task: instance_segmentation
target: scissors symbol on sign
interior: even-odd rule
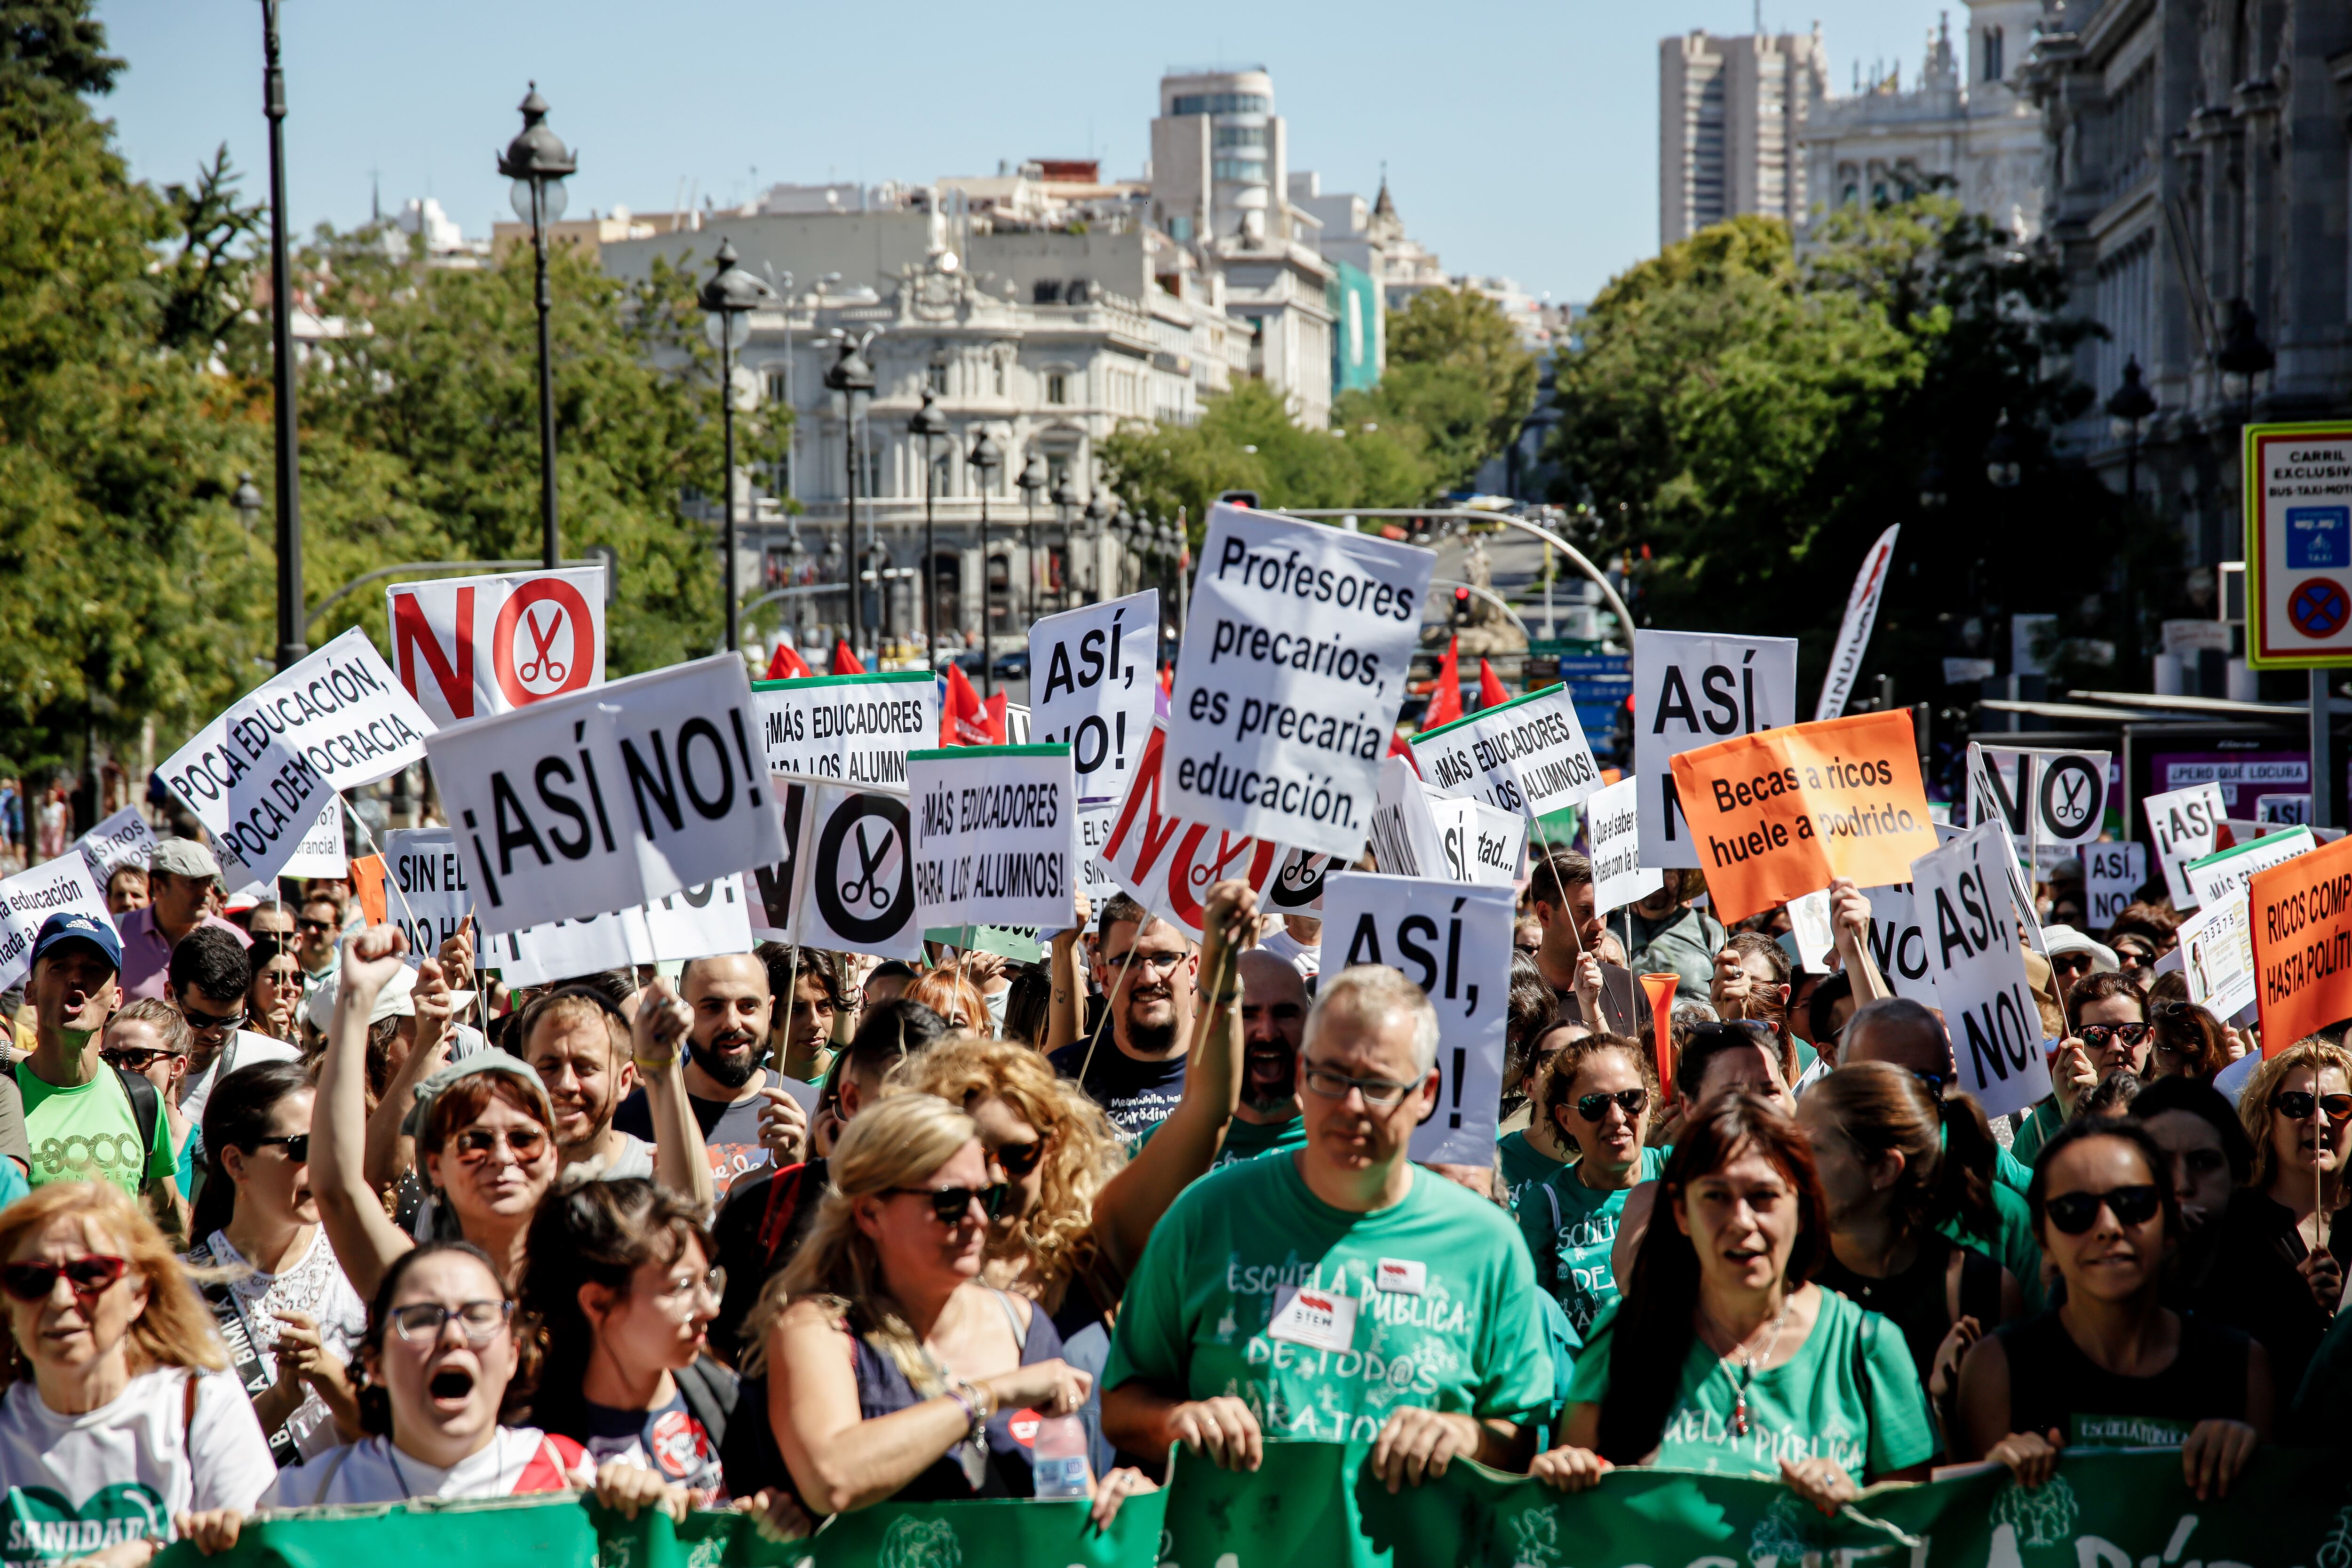
[[[862,822],[852,834],[859,862],[857,880],[845,879],[841,885],[841,896],[845,906],[854,910],[861,902],[869,903],[877,912],[887,908],[892,897],[891,891],[883,887],[877,873],[889,854],[892,839],[887,834],[879,847],[869,847]]]
[[[563,625],[563,611],[557,607],[542,636],[541,627],[531,612],[527,609],[522,617],[522,626],[530,632],[535,655],[530,662],[519,665],[517,673],[523,681],[535,683],[542,679],[562,683],[568,674],[568,667],[552,657],[551,647]]]

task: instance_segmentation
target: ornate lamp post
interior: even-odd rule
[[[926,641],[927,658],[936,669],[937,639],[934,621],[935,497],[938,443],[950,435],[950,420],[936,405],[935,394],[926,385],[919,410],[908,419],[908,431],[921,441],[925,460],[924,497],[925,500],[924,555],[919,578],[922,599],[922,624]]]
[[[749,311],[775,296],[769,286],[740,267],[732,243],[723,239],[714,259],[715,273],[701,288],[699,300],[707,313],[706,334],[720,352],[724,447],[722,551],[726,648],[740,649],[740,599],[737,552],[735,408],[733,354],[750,340]]]
[[[854,653],[857,649],[862,631],[862,568],[856,542],[856,510],[858,477],[856,430],[876,385],[874,371],[862,354],[863,343],[844,334],[837,361],[826,372],[825,385],[844,397],[846,483],[844,554],[848,569],[848,640]]]
[[[559,562],[550,326],[551,301],[548,278],[548,229],[564,212],[568,196],[563,179],[576,171],[576,158],[545,123],[550,108],[532,84],[520,108],[525,126],[499,159],[498,171],[511,180],[510,202],[518,216],[530,223],[534,246],[541,479],[542,564],[552,571]]]
[[[1003,467],[1003,450],[983,425],[965,459],[977,472],[981,500],[980,547],[981,627],[984,700],[993,696],[993,660],[989,546],[989,499],[995,471]]]
[[[2137,464],[2140,423],[2157,412],[2158,403],[2143,384],[2143,373],[2135,355],[2128,358],[2123,371],[2121,384],[2105,405],[2110,417],[2128,425],[2126,457],[2126,502],[2137,502]]]
[[[1037,559],[1034,540],[1035,507],[1039,495],[1049,484],[1048,468],[1042,453],[1033,448],[1014,481],[1024,497],[1024,546],[1026,562],[1026,619],[1034,625],[1041,595],[1036,563]]]

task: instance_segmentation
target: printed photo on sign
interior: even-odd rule
[[[1007,742],[1069,744],[1081,802],[1114,802],[1124,795],[1151,728],[1157,696],[1160,604],[1156,589],[1144,592],[1042,618],[1033,624],[1028,639],[1031,689],[1035,695],[1026,735],[1006,734]]]
[[[70,852],[0,881],[0,990],[18,985],[31,967],[31,948],[42,924],[55,913],[79,913],[112,926],[101,885],[92,878],[87,859],[81,854]]]
[[[1410,743],[1422,777],[1437,795],[1471,798],[1532,819],[1575,804],[1601,787],[1600,770],[1585,737],[1570,688],[1560,683],[1413,736]]]
[[[2197,898],[2184,873],[2187,864],[2214,852],[2226,814],[2221,787],[2215,782],[2206,782],[2146,797],[2140,804],[2175,909],[2184,910],[2196,907]]]
[[[1063,930],[1074,923],[1077,837],[1074,777],[1069,746],[935,747],[908,753],[908,786],[918,922],[925,928],[968,924]]]
[[[825,778],[856,784],[904,785],[907,752],[935,745],[940,733],[941,705],[938,680],[923,670],[807,678],[755,683],[752,689],[761,714],[761,731],[769,772]]]
[[[1796,671],[1798,643],[1794,638],[1720,637],[1690,633],[1638,629],[1633,633],[1634,775],[1639,781],[1640,845],[1643,865],[1662,868],[1695,868],[1702,864],[1677,798],[1670,758],[1681,752],[1797,721]]]
[[[2052,1092],[2040,1014],[2026,980],[2009,869],[2015,860],[2004,823],[1993,819],[1978,825],[1913,865],[1913,887],[1929,919],[1928,936],[1938,1006],[1944,1014],[1962,1089],[1975,1097],[1989,1117],[2024,1110]]]
[[[1165,785],[1171,808],[1184,819],[1234,833],[1353,858],[1364,845],[1383,758],[1402,707],[1434,558],[1432,552],[1360,533],[1221,504],[1211,509],[1170,708]]]
[[[1360,963],[1388,964],[1421,986],[1438,1014],[1438,1102],[1410,1141],[1414,1161],[1483,1165],[1492,1163],[1499,1111],[1515,899],[1512,889],[1340,870],[1327,878],[1322,951],[1326,984],[1338,969]]]
[[[2255,1002],[2256,979],[2246,889],[2242,887],[2210,899],[2178,928],[2176,934],[2189,1000],[2226,1021]]]
[[[467,859],[480,931],[487,935],[637,904],[784,858],[770,780],[758,754],[759,719],[740,658],[729,654],[682,664],[452,727],[428,742],[436,780]]]
[[[1641,857],[1639,795],[1643,780],[1630,775],[1592,794],[1585,802],[1596,910],[1604,912],[1631,905],[1663,887],[1663,871],[1644,864]]]
[[[401,684],[437,724],[450,724],[603,684],[604,679],[606,576],[599,565],[401,584],[385,590],[394,665]]]

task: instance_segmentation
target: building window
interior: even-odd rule
[[[1223,125],[1216,127],[1213,133],[1213,145],[1218,148],[1262,148],[1267,145],[1266,129],[1263,126]]]
[[[779,369],[772,369],[765,372],[763,377],[763,395],[768,403],[782,405],[789,403],[789,387],[787,373]]]
[[[1266,178],[1265,163],[1234,159],[1214,159],[1213,163],[1213,177],[1217,180],[1264,182]]]
[[[1005,396],[1007,390],[1007,367],[1004,360],[1000,356],[992,362],[994,395],[1000,397]]]
[[[1061,280],[1042,279],[1033,281],[1033,304],[1039,305],[1057,304],[1061,302],[1063,287]]]
[[[1176,116],[1267,113],[1272,110],[1271,99],[1267,95],[1237,93],[1180,95],[1173,100],[1172,114]]]
[[[1045,378],[1045,400],[1048,405],[1066,405],[1069,402],[1066,373],[1055,371],[1048,373]]]
[[[1189,243],[1193,237],[1193,221],[1191,216],[1179,215],[1170,217],[1167,223],[1167,231],[1171,237],[1180,243]]]
[[[935,395],[945,396],[949,390],[949,366],[944,362],[935,362],[927,367],[927,385]]]
[[[2004,74],[2004,39],[2002,27],[1996,26],[1987,28],[1984,35],[1984,79],[1989,82],[2000,80]]]

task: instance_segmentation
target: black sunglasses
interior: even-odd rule
[[[1043,1137],[1024,1142],[1000,1144],[991,1152],[991,1157],[1008,1176],[1016,1178],[1025,1176],[1036,1168],[1042,1160],[1045,1145]]]
[[[298,1164],[307,1163],[310,1132],[297,1134],[270,1136],[254,1139],[247,1152],[273,1144],[283,1147],[289,1161]]]
[[[104,1049],[100,1052],[101,1059],[111,1065],[134,1073],[142,1072],[156,1060],[174,1058],[184,1054],[165,1049],[125,1047]]]
[[[79,1297],[96,1297],[121,1279],[129,1266],[122,1257],[91,1254],[59,1263],[45,1260],[16,1261],[0,1267],[0,1289],[21,1302],[38,1303],[51,1295],[56,1282],[61,1275]]]
[[[2126,1023],[2114,1025],[2095,1025],[2083,1026],[2079,1034],[2085,1043],[2096,1048],[2105,1048],[2112,1038],[2128,1047],[2137,1045],[2147,1038],[2151,1026],[2145,1023]]]
[[[2044,1213],[2051,1223],[2064,1235],[2080,1235],[2092,1228],[2103,1206],[2111,1211],[2119,1226],[2137,1226],[2154,1216],[2161,1206],[2161,1194],[2155,1184],[2122,1185],[2105,1192],[2072,1192],[2045,1199]]]
[[[1612,1101],[1631,1120],[1639,1116],[1647,1105],[1648,1094],[1645,1089],[1636,1088],[1612,1093],[1601,1092],[1583,1095],[1575,1101],[1576,1113],[1585,1121],[1598,1125],[1603,1119]]]
[[[2339,1123],[2352,1118],[2352,1093],[2336,1093],[2315,1096],[2306,1090],[2286,1090],[2276,1094],[2273,1103],[2276,1110],[2293,1121],[2302,1121],[2311,1118],[2315,1108],[2324,1111],[2329,1122]]]
[[[964,1220],[971,1203],[978,1201],[985,1216],[993,1219],[1002,1213],[1009,1194],[1007,1184],[998,1183],[985,1187],[950,1187],[940,1189],[891,1188],[890,1193],[924,1196],[929,1199],[934,1215],[940,1223],[952,1226]]]

